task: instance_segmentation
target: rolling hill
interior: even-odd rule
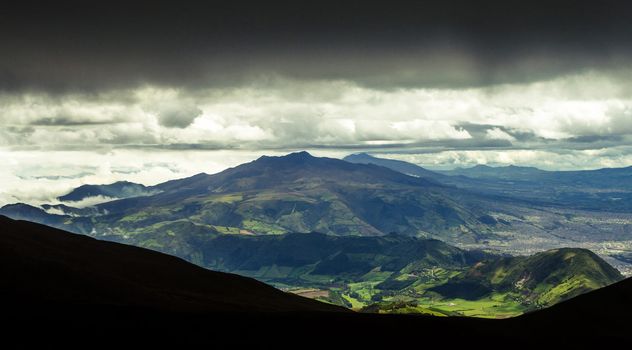
[[[483,344],[491,348],[505,348],[510,344],[589,344],[593,342],[629,341],[627,314],[632,312],[631,279],[574,298],[547,309],[505,320],[489,320],[473,318],[367,314],[348,312],[340,308],[284,293],[248,278],[205,270],[173,257],[139,248],[101,241],[36,224],[0,217],[0,257],[3,277],[0,290],[4,341],[18,341],[22,344],[46,344],[83,345],[96,342],[100,344],[160,344],[217,346],[223,344],[247,344],[282,347],[297,338],[315,345],[329,346],[334,342],[338,345],[385,344],[409,344],[411,339],[423,339],[425,344]]]
[[[375,237],[346,236],[340,237],[315,233],[296,233],[256,236],[214,233],[185,221],[166,225],[155,231],[134,235],[124,240],[119,236],[103,237],[174,254],[207,268],[248,276],[296,293],[358,310],[395,312],[428,313],[436,315],[462,315],[486,317],[505,317],[548,306],[576,295],[614,283],[622,278],[619,272],[593,253],[585,249],[569,248],[544,252],[527,257],[514,257],[498,256],[478,251],[466,251],[439,241],[394,234]],[[168,234],[174,230],[182,233]]]
[[[461,274],[453,278],[446,284],[430,289],[447,297],[470,299],[477,299],[493,293],[513,292],[519,294],[527,304],[532,304],[538,307],[549,306],[592,290],[604,287],[622,279],[621,274],[589,250],[581,249],[564,248],[539,253],[525,257],[503,257],[480,262]]]

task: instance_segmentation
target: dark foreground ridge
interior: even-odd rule
[[[0,260],[5,271],[0,282],[2,293],[7,297],[18,298],[25,302],[47,302],[79,306],[91,304],[139,307],[172,312],[288,312],[295,311],[308,312],[341,312],[345,309],[286,293],[250,278],[207,270],[175,257],[145,249],[111,242],[107,242],[24,221],[16,221],[0,216]]]
[[[356,314],[337,307],[285,293],[249,278],[206,270],[174,257],[144,249],[97,240],[32,223],[0,217],[0,305],[5,334],[29,342],[79,342],[130,341],[143,344],[169,343],[186,344],[251,343],[277,345],[282,347],[319,344],[330,345],[369,343],[406,343],[412,340],[427,344],[438,343],[451,344],[460,343],[505,348],[512,345],[550,341],[586,344],[591,341],[630,340],[628,317],[632,311],[632,280],[626,280],[557,305],[551,308],[512,319],[496,320],[398,315]]]

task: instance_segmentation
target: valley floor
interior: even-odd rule
[[[537,207],[529,208],[516,206],[494,213],[495,217],[506,220],[511,223],[510,229],[500,230],[495,230],[492,237],[476,243],[457,241],[451,243],[463,249],[479,249],[491,252],[503,253],[513,255],[530,255],[541,251],[566,247],[584,248],[593,251],[619,270],[624,276],[632,276],[632,214],[581,210],[547,207]]]
[[[496,293],[488,297],[476,300],[437,298],[403,296],[399,295],[382,299],[383,304],[378,307],[376,306],[371,307],[370,294],[365,288],[370,286],[365,286],[361,283],[357,283],[344,290],[310,289],[287,289],[287,291],[305,297],[311,298],[325,302],[333,302],[341,298],[345,301],[339,303],[348,305],[354,311],[374,313],[407,314],[417,314],[443,317],[452,316],[459,316],[500,319],[518,316],[529,310],[519,302],[517,296],[513,296],[509,293]],[[357,295],[361,293],[369,296],[369,301]]]

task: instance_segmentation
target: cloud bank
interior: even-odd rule
[[[470,149],[474,147],[493,148],[579,149],[611,147],[627,145],[632,134],[632,99],[628,93],[631,87],[628,79],[614,79],[602,72],[590,72],[538,82],[463,89],[415,89],[375,90],[347,81],[301,81],[272,77],[237,88],[187,90],[146,86],[135,89],[94,94],[75,94],[53,95],[38,93],[0,94],[2,130],[0,134],[0,145],[20,149],[67,149],[94,150],[142,147],[185,149],[287,150],[305,148],[337,148],[341,149],[399,147]]]

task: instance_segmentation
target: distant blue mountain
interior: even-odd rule
[[[348,156],[344,160],[356,163],[380,165],[402,173],[428,178],[445,185],[453,186],[481,194],[536,204],[562,206],[566,208],[622,212],[629,212],[632,208],[632,167],[616,168],[607,168],[595,170],[565,171],[546,171],[534,167],[510,166],[495,167],[480,165],[468,168],[458,168],[453,170],[433,172],[416,165],[402,161],[379,158],[362,153]]]
[[[515,180],[519,179],[521,180],[530,179],[534,176],[544,176],[551,173],[534,167],[528,167],[511,165],[499,167],[493,167],[485,165],[476,165],[469,168],[458,168],[451,170],[438,171],[444,175],[455,176],[461,175],[473,178],[489,178],[500,179]]]
[[[606,168],[594,170],[560,171],[549,171],[543,170],[533,167],[524,167],[511,165],[499,167],[492,167],[484,165],[477,165],[470,168],[459,168],[447,171],[441,171],[442,174],[452,176],[464,176],[479,179],[498,179],[502,180],[530,182],[546,185],[551,185],[578,188],[582,185],[585,189],[590,188],[602,188],[628,190],[632,190],[632,167],[612,168]]]
[[[416,165],[403,161],[388,159],[374,157],[366,153],[358,153],[347,156],[342,159],[348,162],[359,164],[373,164],[389,168],[396,171],[409,175],[435,180],[444,178],[445,176],[439,173],[431,171]]]

